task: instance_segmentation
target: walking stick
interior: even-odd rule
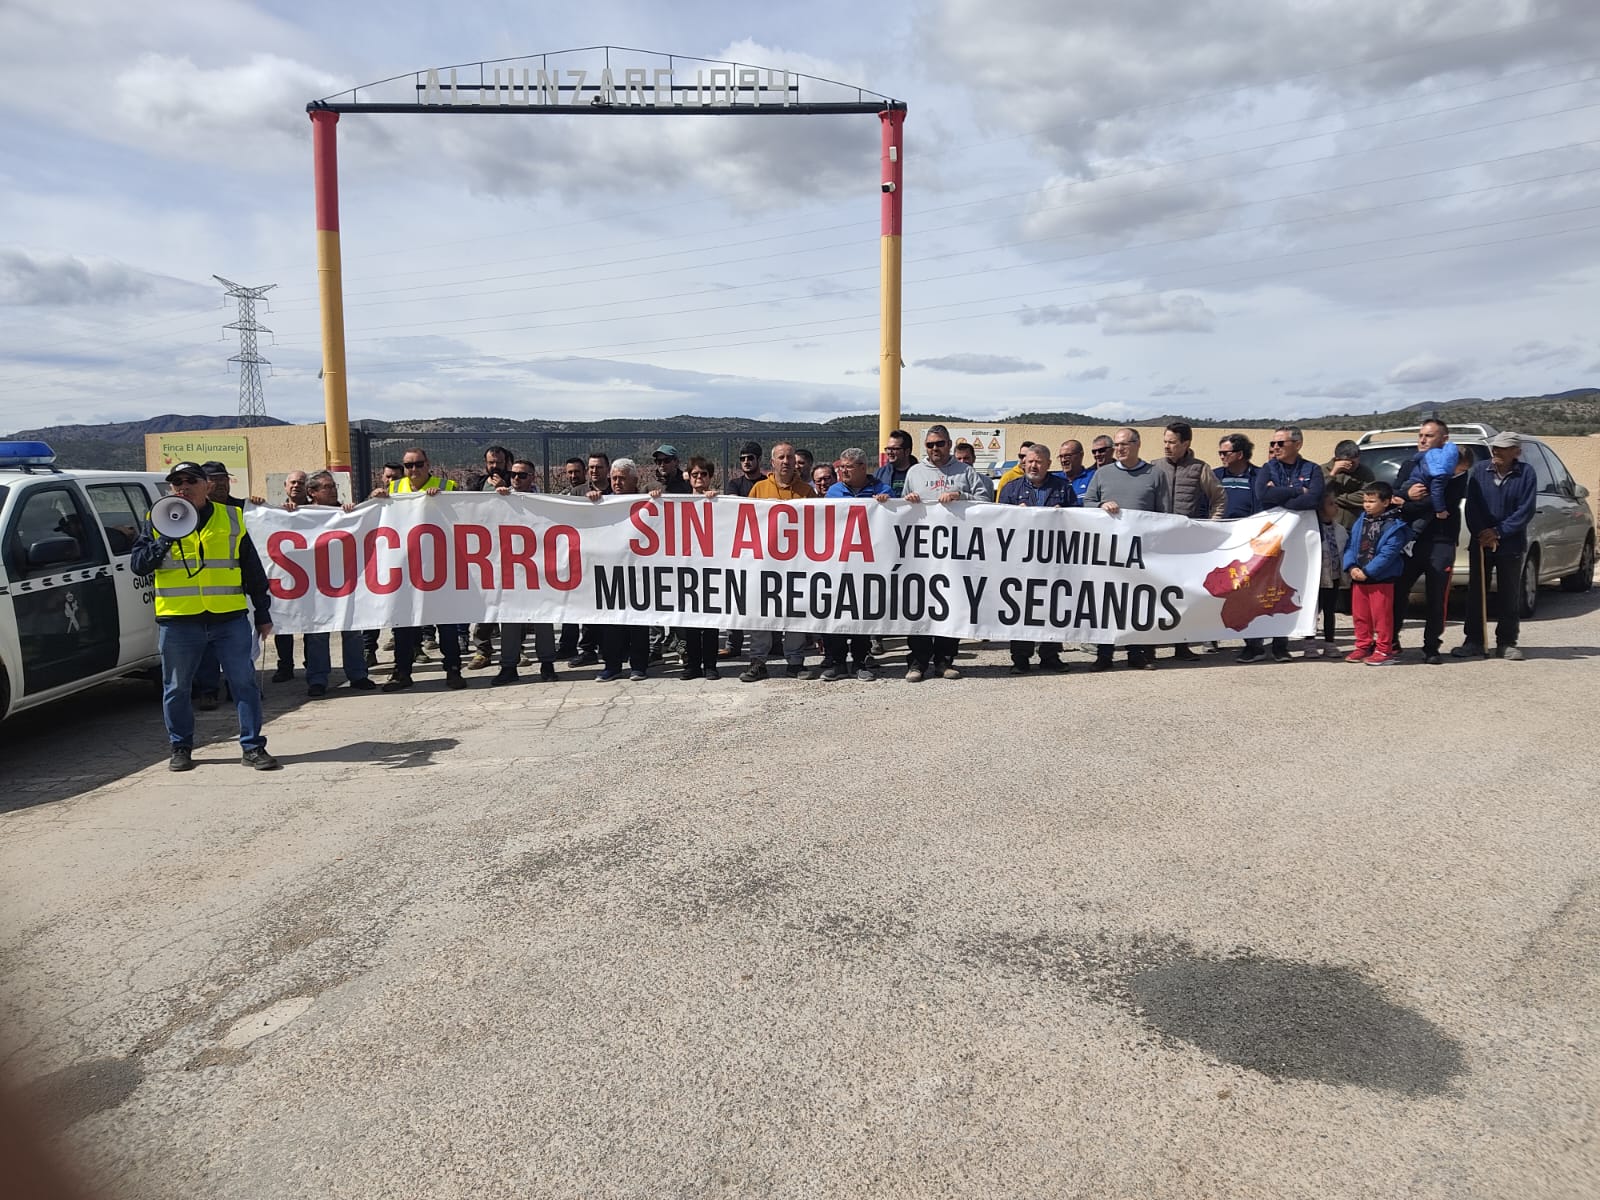
[[[1483,658],[1489,658],[1488,639],[1488,617],[1487,594],[1488,578],[1485,546],[1480,541],[1477,545],[1478,555],[1478,578],[1480,586],[1480,651]],[[1499,602],[1503,604],[1506,598],[1502,595]]]

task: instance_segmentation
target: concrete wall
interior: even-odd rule
[[[191,435],[197,445],[203,446],[207,440],[244,438],[248,446],[249,456],[248,478],[237,480],[232,489],[235,496],[259,496],[274,504],[282,500],[282,478],[293,470],[317,471],[326,467],[325,425],[317,424],[195,431]],[[177,434],[146,434],[145,439],[146,470],[163,470],[159,447],[162,439],[186,436]]]

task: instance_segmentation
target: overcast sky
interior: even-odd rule
[[[0,21],[0,429],[237,410],[236,338],[214,274],[275,289],[260,310],[268,412],[293,422],[322,419],[308,100],[429,67],[608,44],[799,71],[906,101],[903,406],[986,419],[1028,410],[1076,410],[1115,419],[1163,413],[1264,418],[1381,409],[1427,399],[1536,393],[1600,383],[1600,5],[1591,0],[897,0],[759,6],[701,0],[601,5],[241,3],[237,0],[2,0]],[[683,413],[809,420],[877,410],[879,123],[872,115],[745,118],[347,115],[338,126],[351,416],[663,417]],[[613,51],[613,68],[659,66],[657,59]]]

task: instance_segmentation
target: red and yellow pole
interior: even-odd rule
[[[339,223],[336,129],[339,113],[316,109],[309,114],[313,127],[314,183],[317,241],[317,269],[321,324],[326,454],[327,465],[341,484],[341,494],[360,499],[349,492],[351,472]]]
[[[901,407],[902,219],[903,187],[903,126],[906,114],[903,109],[880,111],[882,137],[880,270],[881,278],[880,340],[880,417],[879,440],[880,454],[891,433],[899,427]]]

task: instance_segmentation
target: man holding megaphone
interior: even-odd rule
[[[266,751],[261,700],[251,651],[254,633],[265,639],[272,631],[267,577],[246,531],[242,509],[212,502],[206,473],[198,463],[180,462],[166,475],[173,494],[155,505],[131,554],[130,567],[138,575],[154,575],[154,602],[163,672],[163,713],[171,747],[170,771],[193,769],[194,717],[190,686],[206,648],[213,648],[238,710],[242,764],[257,770],[278,770],[279,762]]]

